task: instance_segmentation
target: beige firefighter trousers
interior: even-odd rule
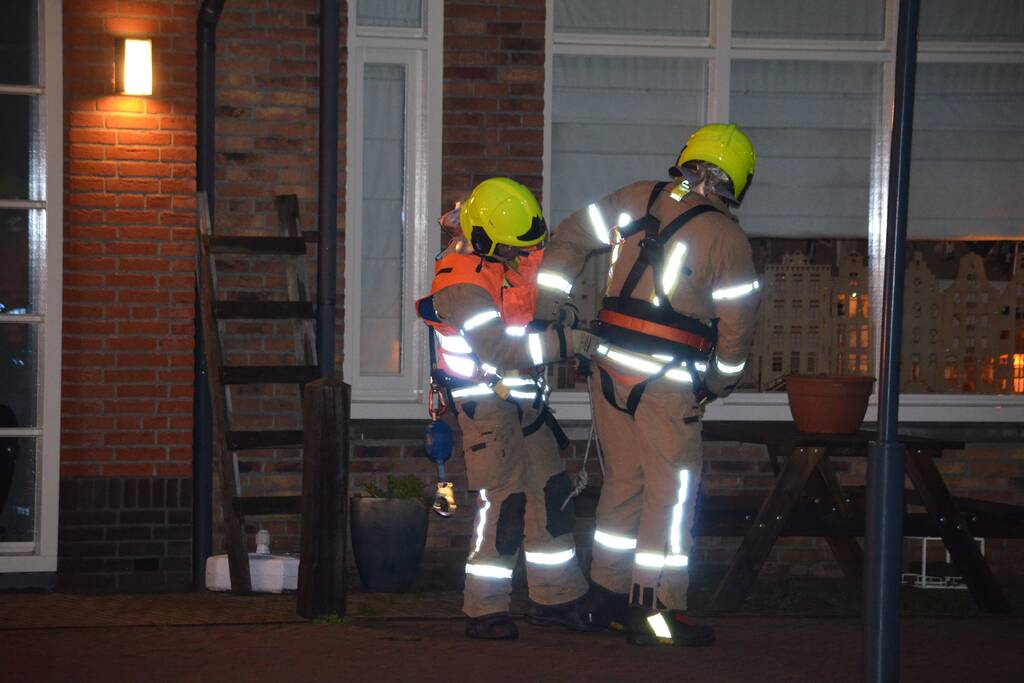
[[[615,409],[603,395],[599,368],[595,363],[591,380],[591,403],[604,458],[605,475],[597,510],[591,581],[611,591],[629,594],[631,603],[657,608],[686,609],[689,557],[693,542],[691,531],[702,465],[700,409],[696,407],[691,386],[664,378],[649,383],[633,416]],[[612,380],[618,405],[625,407],[631,387]]]
[[[515,404],[491,396],[480,400],[460,402],[458,415],[470,489],[478,491],[478,507],[470,538],[470,552],[467,560],[463,610],[467,616],[476,617],[509,611],[512,574],[523,546],[530,600],[540,604],[555,605],[570,602],[583,596],[588,588],[576,558],[572,528],[574,519],[572,502],[560,508],[573,487],[564,467],[555,438],[546,424],[525,438],[522,426],[532,424],[540,414],[529,402],[519,401],[523,416]]]

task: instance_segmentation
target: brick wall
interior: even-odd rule
[[[192,507],[192,483],[190,478],[168,477],[138,478],[128,477],[65,478],[60,486],[60,553],[58,569],[61,588],[86,591],[123,591],[188,590],[191,585]]]
[[[226,5],[217,28],[216,201],[214,227],[215,234],[280,234],[273,198],[280,194],[298,195],[301,226],[306,232],[317,230],[319,78],[319,1],[295,0],[282,4],[260,0],[234,0]],[[225,364],[297,364],[294,323],[265,321],[232,322],[221,327]],[[253,386],[230,387],[233,429],[301,429],[301,408],[297,386]],[[279,257],[255,258],[217,258],[217,285],[223,299],[280,300],[287,299],[287,262]],[[243,491],[248,495],[285,495],[301,491],[301,449],[275,449],[239,452],[239,470]],[[342,2],[339,155],[338,210],[339,242],[338,283],[343,292],[344,255],[345,117],[347,7]],[[249,518],[247,528],[250,538],[260,527],[271,531],[273,549],[296,551],[299,545],[299,524],[296,516]],[[220,518],[219,486],[215,485],[215,552],[219,552],[223,542]],[[308,248],[309,295],[315,297],[315,241]],[[339,309],[337,337],[339,354],[343,336]]]
[[[191,0],[152,2],[68,0],[64,3],[65,176],[63,385],[61,477],[72,491],[79,478],[102,488],[104,480],[145,477],[180,482],[191,475],[193,349],[195,118],[195,3]],[[114,43],[117,36],[152,36],[154,48],[154,95],[148,98],[112,96]],[[99,566],[74,563],[68,558],[61,571],[66,580]],[[95,560],[119,558],[117,543],[96,548]],[[61,520],[62,559],[77,535]],[[109,498],[107,510],[113,514],[110,540],[120,533],[115,498]]]
[[[543,112],[545,43],[545,0],[523,0],[513,3],[480,2],[448,0],[445,4],[442,206],[448,206],[465,197],[476,184],[495,175],[509,176],[525,184],[541,199],[543,160]]]
[[[319,0],[292,0],[283,3],[260,0],[234,0],[226,4],[217,29],[216,188],[217,197],[215,230],[224,234],[255,233],[278,230],[272,201],[276,194],[297,194],[300,199],[300,211],[308,230],[316,227],[317,171]]]

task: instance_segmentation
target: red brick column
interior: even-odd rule
[[[121,487],[99,485],[108,478],[166,478],[188,483],[192,466],[195,131],[195,1],[134,2],[107,0],[64,0],[65,187],[61,489],[68,494],[61,515],[61,573],[73,577],[101,571],[108,575],[78,582],[91,587],[140,587],[133,571],[153,572],[143,584],[157,587],[188,583],[188,517],[167,518],[161,485],[161,511],[123,520]],[[149,97],[115,97],[112,85],[115,37],[152,37],[154,49],[154,94]],[[107,528],[76,528],[93,508],[110,510],[102,516]],[[153,541],[120,548],[123,538]],[[156,530],[169,524],[179,525],[171,535]],[[184,542],[168,543],[170,536],[186,536]],[[125,533],[122,524],[142,524]],[[75,488],[92,492],[75,496]]]
[[[511,4],[466,0],[450,0],[445,4],[443,156],[443,206],[449,206],[486,178],[497,175],[512,177],[528,186],[541,201],[543,158],[543,112],[545,44],[545,0],[524,0]]]

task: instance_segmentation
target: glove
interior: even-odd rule
[[[711,403],[719,397],[716,394],[711,392],[705,385],[701,384],[695,388],[694,395],[697,406],[703,411],[707,405]]]
[[[579,318],[578,310],[569,297],[559,292],[553,292],[542,288],[538,293],[534,314],[534,319],[538,321],[552,322],[569,327],[575,327]]]
[[[579,319],[579,312],[577,307],[571,302],[565,302],[559,306],[557,322],[563,326],[575,329],[578,325]]]
[[[568,331],[572,341],[572,345],[571,354],[588,359],[595,353],[598,345],[604,341],[595,335],[587,331],[578,329],[573,329]]]

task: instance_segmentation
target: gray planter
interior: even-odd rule
[[[355,562],[363,585],[370,591],[383,592],[406,592],[410,589],[416,577],[423,556],[427,533],[429,509],[419,501],[362,497],[352,497],[350,511],[352,544]]]

